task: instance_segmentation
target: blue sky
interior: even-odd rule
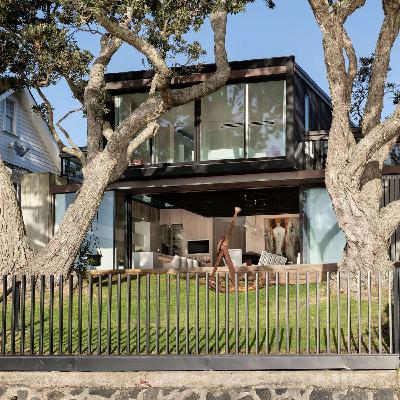
[[[276,0],[277,6],[274,10],[268,9],[262,0],[258,0],[254,3],[249,5],[246,12],[238,15],[230,16],[228,21],[227,44],[228,55],[230,60],[239,60],[289,55],[295,55],[296,60],[323,89],[329,93],[323,56],[321,38],[321,34],[312,13],[307,0]],[[347,28],[356,49],[358,56],[367,56],[373,52],[383,17],[380,0],[367,0],[366,5],[352,16],[347,23]],[[127,46],[123,46],[115,56],[110,65],[108,72],[116,72],[143,69],[142,56]],[[54,106],[56,118],[64,114],[69,110],[77,107],[66,85],[62,82],[46,90]],[[80,115],[76,114],[63,123],[78,145],[84,145],[86,141],[86,120]],[[197,38],[208,52],[203,62],[213,62],[212,45],[212,33],[208,22],[201,31]],[[81,37],[81,45],[96,53],[98,46],[98,39],[86,35]],[[389,78],[395,82],[400,82],[400,70],[396,68],[396,64],[392,61],[393,67]],[[395,44],[391,60],[398,60],[400,55],[399,43]],[[386,115],[392,108],[389,103],[385,110]]]

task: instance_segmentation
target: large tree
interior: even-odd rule
[[[390,237],[400,222],[400,201],[395,201],[381,209],[380,202],[383,194],[382,173],[384,162],[400,133],[400,106],[387,118],[382,121],[382,114],[387,75],[389,70],[391,51],[400,29],[400,0],[381,0],[384,17],[376,44],[366,94],[366,101],[362,113],[361,126],[362,138],[357,142],[352,132],[350,121],[350,113],[352,109],[352,91],[357,71],[357,55],[345,25],[350,16],[365,4],[365,0],[308,0],[322,33],[324,54],[333,106],[333,117],[329,137],[329,145],[325,180],[339,224],[346,236],[346,244],[340,267],[349,270],[375,270],[382,271],[394,268],[388,253]]]
[[[243,11],[245,6],[250,0],[220,0],[214,1],[172,0],[91,0],[23,1],[0,0],[0,32],[1,48],[10,50],[0,63],[0,74],[3,84],[14,86],[26,85],[36,90],[43,102],[39,110],[46,118],[51,131],[61,150],[78,158],[82,164],[83,182],[73,202],[69,207],[58,230],[45,248],[36,254],[27,245],[23,223],[9,176],[0,158],[0,272],[31,273],[67,273],[71,268],[84,238],[94,217],[108,185],[119,178],[128,165],[128,161],[135,148],[154,134],[157,129],[157,119],[169,109],[210,94],[225,84],[230,73],[225,44],[227,14]],[[114,129],[107,121],[107,94],[105,88],[105,73],[111,60],[123,43],[133,47],[141,54],[154,73],[148,98]],[[74,97],[79,101],[87,119],[87,152],[83,153],[73,142],[70,136],[61,123],[73,110],[56,123],[54,119],[53,106],[42,89],[57,82],[65,78]],[[203,52],[199,42],[186,40],[190,31],[198,31],[208,17],[214,34],[214,53],[216,69],[204,82],[185,88],[170,90],[175,74],[176,60],[185,60],[180,63],[194,63]],[[82,49],[76,39],[76,34],[83,31],[99,36],[100,50],[95,56]],[[60,133],[64,136],[66,143],[62,140]]]

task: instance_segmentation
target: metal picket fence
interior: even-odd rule
[[[3,276],[1,304],[1,342],[0,369],[23,370],[42,369],[71,370],[200,369],[268,369],[311,368],[397,368],[399,363],[399,271],[382,274],[370,271],[353,275],[346,272],[336,273],[315,271],[283,272],[272,273],[260,268],[256,271],[236,273],[232,283],[227,272],[219,273],[211,281],[209,272],[188,271],[175,273],[153,270],[83,277],[72,275],[68,277]]]

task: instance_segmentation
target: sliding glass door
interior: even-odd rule
[[[145,142],[136,149],[133,156],[138,165],[145,164],[169,164],[185,162],[255,158],[267,158],[286,157],[286,80],[281,80],[228,84],[217,91],[197,101],[186,104],[172,109],[159,118],[159,129],[152,141]],[[148,93],[134,93],[115,96],[115,125],[118,126],[136,108],[147,99]]]

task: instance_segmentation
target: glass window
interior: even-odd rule
[[[98,256],[100,262],[99,269],[112,269],[114,265],[114,192],[106,192],[100,205],[97,213],[94,219],[83,243],[79,254],[75,263],[78,264],[79,261],[84,262],[90,270],[90,255]],[[68,193],[64,194],[55,194],[55,217],[54,230],[57,231],[59,227],[67,209],[74,199],[76,193]],[[84,261],[88,256],[89,260]]]
[[[304,129],[307,134],[310,128],[309,127],[310,109],[310,99],[308,95],[305,95],[305,105],[304,114],[305,112],[304,119]]]
[[[201,148],[200,152],[202,161],[211,160],[244,158],[244,132],[245,100],[245,84],[233,84],[224,86],[216,92],[206,97],[201,100],[201,139],[200,137]]]
[[[400,145],[399,143],[395,143],[392,147],[384,163],[384,165],[400,165]]]
[[[141,104],[146,101],[148,97],[148,93],[135,93],[129,94],[114,97],[115,109],[115,126],[118,126],[123,120],[129,116],[131,112],[135,109]],[[132,157],[132,164],[150,164],[151,160],[150,141],[148,140],[143,143],[133,152]]]
[[[267,82],[248,83],[248,144],[247,155],[249,158],[270,157],[276,157],[285,156],[286,152],[286,127],[285,104],[285,81],[271,81]]]
[[[11,133],[15,133],[16,131],[15,116],[15,102],[7,97],[6,102],[5,123],[5,125],[4,130]]]
[[[303,217],[303,262],[312,264],[327,263],[337,263],[341,258],[345,243],[345,238],[343,233],[337,223],[336,215],[332,207],[330,196],[325,188],[309,188],[303,190],[303,203],[302,207]]]
[[[194,160],[195,142],[194,102],[193,102],[174,108],[163,115],[159,120],[159,128],[154,138],[154,163],[190,162]]]

